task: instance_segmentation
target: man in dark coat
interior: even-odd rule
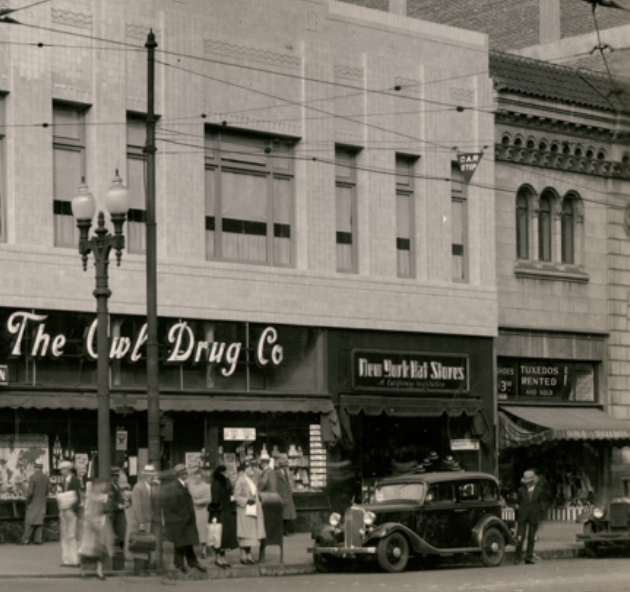
[[[527,529],[527,545],[525,559],[525,563],[531,564],[535,563],[534,554],[534,548],[536,532],[538,527],[543,509],[543,489],[538,480],[537,476],[533,470],[526,470],[522,479],[522,485],[518,490],[517,521],[518,525],[517,534],[518,546],[517,544],[514,564],[520,564],[522,557],[522,550]]]
[[[296,507],[293,499],[291,479],[289,475],[288,460],[282,459],[278,461],[278,467],[276,468],[278,487],[278,492],[282,499],[283,507],[284,534],[289,535],[292,530],[292,522],[297,519]]]
[[[119,484],[120,470],[116,467],[111,467],[111,484],[113,508],[112,517],[112,525],[114,533],[116,537],[116,545],[121,548],[124,546],[125,540],[126,527],[125,506],[126,506],[124,494]]]
[[[260,462],[260,467],[262,471],[258,485],[258,492],[271,492],[278,493],[278,478],[276,472],[270,467],[270,459],[262,459]]]
[[[22,541],[23,544],[30,544],[32,537],[34,544],[42,544],[43,540],[43,527],[46,510],[46,501],[49,489],[49,478],[42,472],[43,466],[41,462],[36,462],[34,466],[36,471],[29,477],[26,499],[25,529]]]
[[[204,573],[208,570],[200,564],[195,554],[193,546],[199,543],[194,507],[192,498],[186,486],[187,470],[185,464],[177,464],[174,469],[176,479],[167,485],[162,497],[162,509],[166,529],[174,544],[174,563],[176,568],[186,574],[189,568],[196,568]],[[188,569],[184,562],[184,557],[188,564]]]

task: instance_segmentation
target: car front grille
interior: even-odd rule
[[[350,507],[345,513],[344,519],[345,535],[345,543],[346,547],[360,547],[363,537],[362,531],[364,527],[364,513],[362,509],[354,507]]]
[[[630,510],[630,506],[626,503],[611,503],[609,506],[609,516],[612,528],[619,527],[628,527],[628,519]]]

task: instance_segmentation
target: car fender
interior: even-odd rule
[[[409,528],[399,523],[392,522],[380,525],[366,536],[362,546],[370,546],[376,543],[381,539],[394,532],[400,532],[404,534],[410,542],[413,549],[416,553],[431,554],[440,554],[440,551],[425,541]]]
[[[507,526],[501,519],[493,515],[487,515],[480,520],[472,530],[472,538],[474,545],[480,548],[482,539],[485,532],[488,528],[495,527],[499,529],[504,535],[506,540],[506,544],[513,545],[518,545],[516,540]]]

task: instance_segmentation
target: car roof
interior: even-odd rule
[[[411,473],[393,477],[389,477],[379,481],[376,486],[381,485],[405,483],[422,483],[431,484],[439,482],[449,482],[465,480],[478,479],[489,480],[497,483],[496,478],[491,474],[480,472],[470,472],[466,471],[454,472],[437,472],[421,474],[417,474]]]

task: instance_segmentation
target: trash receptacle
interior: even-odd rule
[[[280,562],[283,563],[283,506],[282,499],[279,494],[272,492],[260,492],[266,533],[266,539],[261,544],[259,561],[264,561],[265,557],[265,547],[272,545],[280,545]]]

